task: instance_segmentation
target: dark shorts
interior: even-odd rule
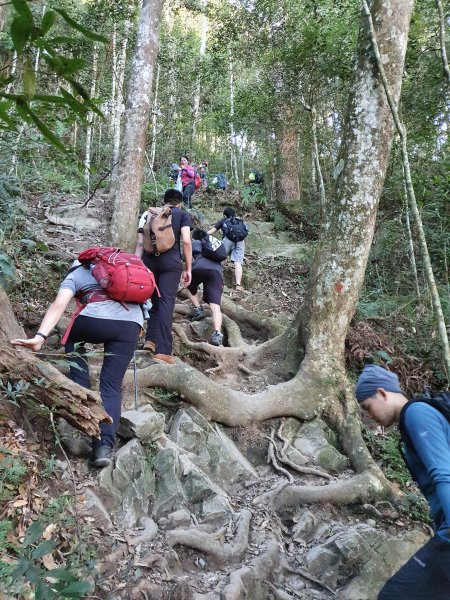
[[[378,600],[450,600],[450,543],[436,535],[421,547],[405,565],[386,582],[379,594]]]
[[[192,281],[188,288],[192,294],[196,294],[200,284],[203,284],[203,298],[205,302],[212,303],[220,305],[223,288],[223,281],[219,272],[214,270],[206,269],[196,269],[192,271]]]

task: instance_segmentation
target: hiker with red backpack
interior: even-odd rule
[[[175,189],[170,189],[165,192],[164,199],[164,206],[160,208],[150,208],[142,214],[138,227],[138,239],[136,249],[136,255],[141,258],[146,266],[154,273],[159,292],[155,291],[151,298],[152,304],[146,334],[144,349],[153,353],[156,360],[171,365],[176,364],[172,354],[172,328],[173,314],[180,278],[185,288],[191,283],[192,251],[190,232],[192,225],[191,217],[186,211],[181,209],[183,198],[182,193]],[[181,253],[182,246],[186,269],[182,269]]]
[[[207,233],[212,235],[221,229],[223,237],[222,242],[226,249],[234,265],[235,284],[234,289],[237,291],[244,291],[241,283],[242,279],[244,258],[245,246],[245,239],[248,235],[248,227],[241,218],[236,217],[235,211],[230,207],[226,207],[223,212],[224,217],[215,224]]]
[[[397,423],[401,434],[403,458],[411,474],[428,502],[433,524],[434,536],[414,554],[406,564],[385,583],[378,596],[378,600],[442,600],[450,598],[450,392],[442,392],[434,396],[427,395],[415,398],[409,401],[403,393],[397,375],[377,365],[368,365],[364,369],[357,382],[355,393],[360,406],[380,425],[387,427]]]
[[[195,167],[189,164],[189,160],[187,156],[184,155],[180,157],[180,166],[179,168],[182,186],[183,202],[186,208],[192,209],[192,203],[191,198],[197,188],[201,187],[201,178],[197,173]]]
[[[65,352],[70,355],[70,380],[86,388],[91,389],[85,343],[104,345],[104,356],[100,376],[99,390],[104,409],[112,419],[112,423],[100,423],[101,439],[93,439],[90,463],[96,467],[103,467],[110,464],[118,425],[121,413],[121,387],[124,376],[135,349],[143,323],[142,303],[150,297],[155,288],[154,277],[136,256],[125,253],[116,248],[93,248],[79,254],[77,262],[62,282],[57,296],[48,309],[36,335],[29,339],[13,339],[11,343],[38,352],[73,298],[77,299],[78,307],[61,342],[65,347]]]

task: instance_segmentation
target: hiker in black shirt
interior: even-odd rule
[[[186,288],[191,282],[192,250],[190,234],[192,223],[190,215],[180,208],[183,200],[182,193],[174,189],[170,189],[165,192],[164,205],[169,205],[172,210],[172,226],[175,238],[175,244],[171,249],[158,255],[145,253],[144,247],[143,228],[147,218],[147,211],[141,216],[138,229],[138,240],[135,253],[154,274],[160,295],[155,291],[151,299],[152,305],[148,322],[144,349],[155,353],[154,358],[168,364],[176,364],[172,354],[172,328],[173,314],[180,278]],[[180,247],[182,243],[185,263],[185,269],[183,272]]]

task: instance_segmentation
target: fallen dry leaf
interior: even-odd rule
[[[55,562],[52,554],[48,554],[42,557],[42,561],[44,565],[47,570],[50,570],[58,568],[58,564]]]

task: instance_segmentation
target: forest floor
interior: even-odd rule
[[[22,411],[19,423],[11,418],[4,421],[0,432],[3,462],[6,457],[25,472],[14,481],[0,481],[1,519],[10,520],[14,529],[3,534],[0,526],[0,553],[7,555],[15,552],[45,570],[67,565],[95,585],[95,591],[85,597],[109,599],[146,598],[155,600],[276,599],[327,599],[359,577],[367,583],[367,568],[360,555],[367,546],[379,548],[389,537],[403,542],[428,530],[425,525],[418,525],[412,516],[389,505],[340,507],[325,505],[298,507],[291,514],[278,514],[269,502],[254,506],[254,499],[283,482],[285,476],[266,462],[270,432],[279,428],[279,419],[244,428],[223,428],[256,471],[259,477],[229,494],[230,505],[237,515],[248,509],[252,514],[245,551],[225,565],[211,553],[199,551],[185,545],[171,546],[163,524],[145,541],[139,542],[136,528],[123,526],[117,519],[109,529],[98,523],[98,515],[81,509],[88,490],[97,490],[98,474],[89,468],[86,459],[64,456],[54,429],[45,417],[33,416],[33,426]],[[98,195],[83,209],[79,199],[57,195],[53,198],[29,196],[27,210],[35,232],[32,240],[23,240],[16,267],[21,281],[11,296],[16,314],[27,333],[35,330],[75,254],[89,246],[103,245],[110,211],[106,196]],[[245,309],[288,322],[299,308],[306,283],[314,242],[303,235],[301,241],[290,232],[277,234],[257,209],[242,215],[250,224],[252,233],[248,242],[244,272],[244,292],[233,291],[231,264],[225,264],[225,297]],[[347,339],[347,364],[355,372],[369,358],[387,348],[397,355],[400,367],[408,371],[412,388],[420,367],[371,322],[363,321],[353,327]],[[150,404],[165,417],[167,436],[176,414],[189,408],[181,397],[156,389],[139,391],[139,404]],[[57,539],[57,550],[48,553],[41,564],[16,544],[33,521],[45,523],[44,539]],[[239,214],[239,199],[235,194],[205,193],[197,199],[208,226],[221,216],[224,205],[234,205]],[[290,564],[289,569],[277,559],[264,567],[259,564],[261,575],[250,582],[241,574],[242,592],[229,589],[230,575],[245,567],[251,568],[268,553],[269,539],[275,542],[278,554]],[[174,351],[179,358],[204,372],[213,366],[197,352],[190,352],[175,335]],[[231,518],[218,529],[204,528],[223,547],[237,536],[239,522]],[[209,339],[210,323],[192,326],[184,314],[176,314],[175,320],[192,340]],[[259,382],[249,374],[225,378],[222,383],[249,392],[258,389]],[[304,475],[290,471],[297,484],[322,483],[315,475]],[[372,599],[371,592],[359,596],[356,586],[339,597],[356,600]],[[46,352],[59,356],[59,337],[55,335],[49,338]],[[247,344],[261,343],[252,328],[241,332]],[[143,352],[138,352],[137,369],[151,365],[151,358]],[[124,410],[134,408],[134,392],[125,389]],[[331,478],[347,478],[353,473],[349,468],[343,468]],[[385,433],[374,428],[371,433],[372,439]],[[31,594],[22,590],[16,597],[31,598]],[[220,380],[221,375],[211,371],[210,377]],[[324,557],[333,555],[328,564]],[[377,576],[383,578],[382,568]]]

